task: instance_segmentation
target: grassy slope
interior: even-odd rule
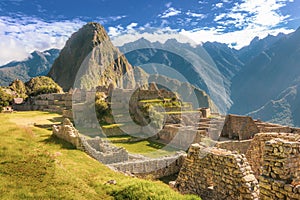
[[[39,112],[25,112],[27,113],[0,114],[1,127],[0,132],[0,198],[3,199],[94,199],[198,199],[193,196],[183,196],[173,191],[166,185],[158,181],[155,182],[128,177],[116,172],[111,171],[105,166],[89,157],[83,152],[74,149],[68,144],[56,138],[51,137],[51,131],[45,129],[37,128],[27,125],[36,122],[45,124],[61,120],[58,115]],[[116,180],[118,184],[114,185],[105,184],[107,181],[112,179]]]

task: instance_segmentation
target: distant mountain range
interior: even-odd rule
[[[0,67],[0,85],[2,86],[6,86],[16,79],[23,80],[21,81],[25,82],[34,77],[47,75],[55,59],[58,57],[60,50],[56,49],[51,49],[42,52],[38,51],[33,51],[30,55],[26,60],[18,62],[11,62],[5,65],[1,66]]]
[[[230,110],[230,112],[241,114],[247,114],[247,113],[263,120],[268,120],[283,124],[292,124],[300,126],[299,103],[298,91],[300,75],[300,29],[298,29],[294,32],[285,36],[280,35],[277,41],[273,42],[245,65],[241,71],[232,79],[231,96],[234,103]]]
[[[125,69],[122,73],[127,72],[131,66],[140,66],[147,71],[147,65],[150,73],[165,73],[159,68],[163,65],[176,70],[189,82],[202,89],[211,96],[220,111],[238,114],[246,114],[265,121],[291,125],[300,126],[300,97],[298,92],[300,87],[300,28],[294,32],[287,35],[281,34],[274,36],[270,35],[263,39],[254,38],[249,45],[239,50],[230,48],[225,44],[214,42],[207,42],[201,45],[194,46],[171,39],[162,44],[158,42],[151,42],[145,39],[140,39],[134,42],[128,43],[118,48],[126,55],[118,60],[101,60],[114,62],[112,70]],[[88,51],[81,51],[81,44],[85,40],[77,33],[66,45],[59,58],[54,61],[58,56],[59,50],[54,49],[43,52],[34,52],[26,61],[10,63],[0,68],[0,85],[6,85],[16,78],[26,81],[31,77],[48,74],[66,89],[71,87],[70,82],[65,82],[70,75],[74,79],[73,71],[77,71],[83,60],[74,59],[82,54],[85,58]],[[191,55],[197,55],[200,59],[195,63],[189,61]],[[88,62],[98,62],[100,58],[95,57],[93,53]],[[70,53],[72,54],[71,59],[76,63],[63,63],[70,58]],[[99,41],[92,38],[92,46],[97,45]],[[50,71],[51,63],[55,63]],[[110,82],[109,78],[102,82]],[[105,54],[112,55],[108,50]],[[90,44],[85,48],[91,48]],[[92,70],[90,74],[97,72]]]

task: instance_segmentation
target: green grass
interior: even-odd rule
[[[129,142],[115,143],[113,144],[120,147],[124,147],[128,152],[136,154],[142,154],[142,155],[154,158],[170,155],[174,154],[178,149],[177,149],[170,147],[165,147],[165,145],[160,143],[149,140],[141,140],[143,141],[133,142]]]
[[[140,102],[145,103],[158,103],[166,101],[171,101],[171,99],[170,98],[166,98],[164,99],[154,99],[144,100],[140,100]]]
[[[61,122],[61,118],[59,115],[42,112],[20,112],[11,114],[0,114],[1,127],[0,132],[0,199],[7,199],[84,199],[170,199],[200,199],[194,196],[184,196],[172,190],[166,185],[159,181],[155,181],[143,180],[126,176],[120,173],[114,172],[102,164],[86,155],[84,152],[74,149],[70,144],[51,136],[51,131],[44,129],[31,126],[35,123],[41,124]],[[116,180],[117,184],[113,186],[105,183],[111,179]]]
[[[199,113],[199,111],[172,111],[168,112],[163,112],[163,114],[169,114],[167,115],[174,114],[183,114],[187,113],[185,114],[195,113]]]
[[[109,125],[103,125],[102,128],[106,128],[107,129],[111,128],[115,128],[123,126],[123,124],[111,124]]]

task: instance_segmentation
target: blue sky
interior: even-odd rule
[[[178,0],[174,1],[156,0],[86,0],[82,1],[60,0],[0,0],[0,65],[13,60],[25,59],[32,50],[43,50],[51,48],[62,48],[68,38],[74,32],[87,22],[94,21],[101,23],[106,29],[117,45],[127,41],[132,41],[142,36],[154,40],[165,40],[173,35],[164,36],[157,34],[165,31],[177,33],[192,40],[197,43],[208,41],[216,41],[226,43],[237,48],[247,45],[256,36],[262,38],[269,34],[275,35],[280,32],[289,33],[300,26],[300,0],[240,0],[236,1],[230,0]],[[148,32],[151,28],[152,32]]]

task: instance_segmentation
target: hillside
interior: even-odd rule
[[[63,141],[51,136],[51,131],[31,126],[30,124],[48,124],[56,123],[62,120],[59,115],[42,112],[23,112],[10,114],[0,114],[0,119],[2,123],[2,127],[0,131],[1,138],[0,145],[0,193],[1,199],[90,199],[147,199],[200,199],[196,196],[184,196],[172,190],[166,185],[158,181],[153,182],[148,180],[143,180],[126,176],[120,173],[114,172],[104,165],[89,157],[83,152],[75,149],[67,143]],[[116,184],[108,184],[108,180],[116,180]]]
[[[281,92],[294,85],[296,80],[300,77],[300,70],[299,66],[300,60],[300,47],[299,43],[300,39],[300,29],[291,34],[285,36],[276,42],[269,48],[261,53],[247,64],[243,69],[233,80],[231,91],[232,91],[232,97],[234,104],[230,111],[233,113],[244,114],[258,109],[269,101],[274,100],[279,96]]]
[[[47,75],[54,61],[57,57],[59,53],[59,49],[51,49],[43,52],[35,51],[32,53],[30,55],[26,60],[17,62],[11,62],[3,66],[0,66],[0,85],[3,86],[8,86],[13,80],[17,79],[21,80],[25,82],[34,77]]]
[[[264,121],[269,121],[275,123],[281,122],[280,123],[280,124],[285,125],[290,125],[288,126],[294,125],[299,127],[300,125],[300,109],[299,104],[300,98],[299,93],[300,95],[300,86],[299,82],[294,85],[290,87],[289,87],[283,91],[273,100],[268,101],[267,103],[260,108],[252,112],[248,113],[248,115],[258,118]]]
[[[221,50],[223,46],[220,47],[216,44],[207,44],[207,47],[199,45],[194,47],[187,43],[181,43],[174,39],[168,39],[165,43],[153,42],[153,43],[143,38],[134,42],[128,43],[120,47],[119,47],[130,63],[134,66],[142,66],[145,71],[151,74],[157,73],[162,74],[167,73],[168,77],[178,79],[175,74],[178,73],[183,76],[185,80],[200,89],[205,91],[212,99],[219,109],[219,111],[224,113],[231,107],[230,90],[229,92],[230,84],[230,79],[240,68],[241,63],[233,56],[232,52],[228,49]],[[206,48],[212,50],[210,53],[214,55],[213,60]],[[172,73],[170,69],[168,72],[168,68],[175,70],[176,73]]]

